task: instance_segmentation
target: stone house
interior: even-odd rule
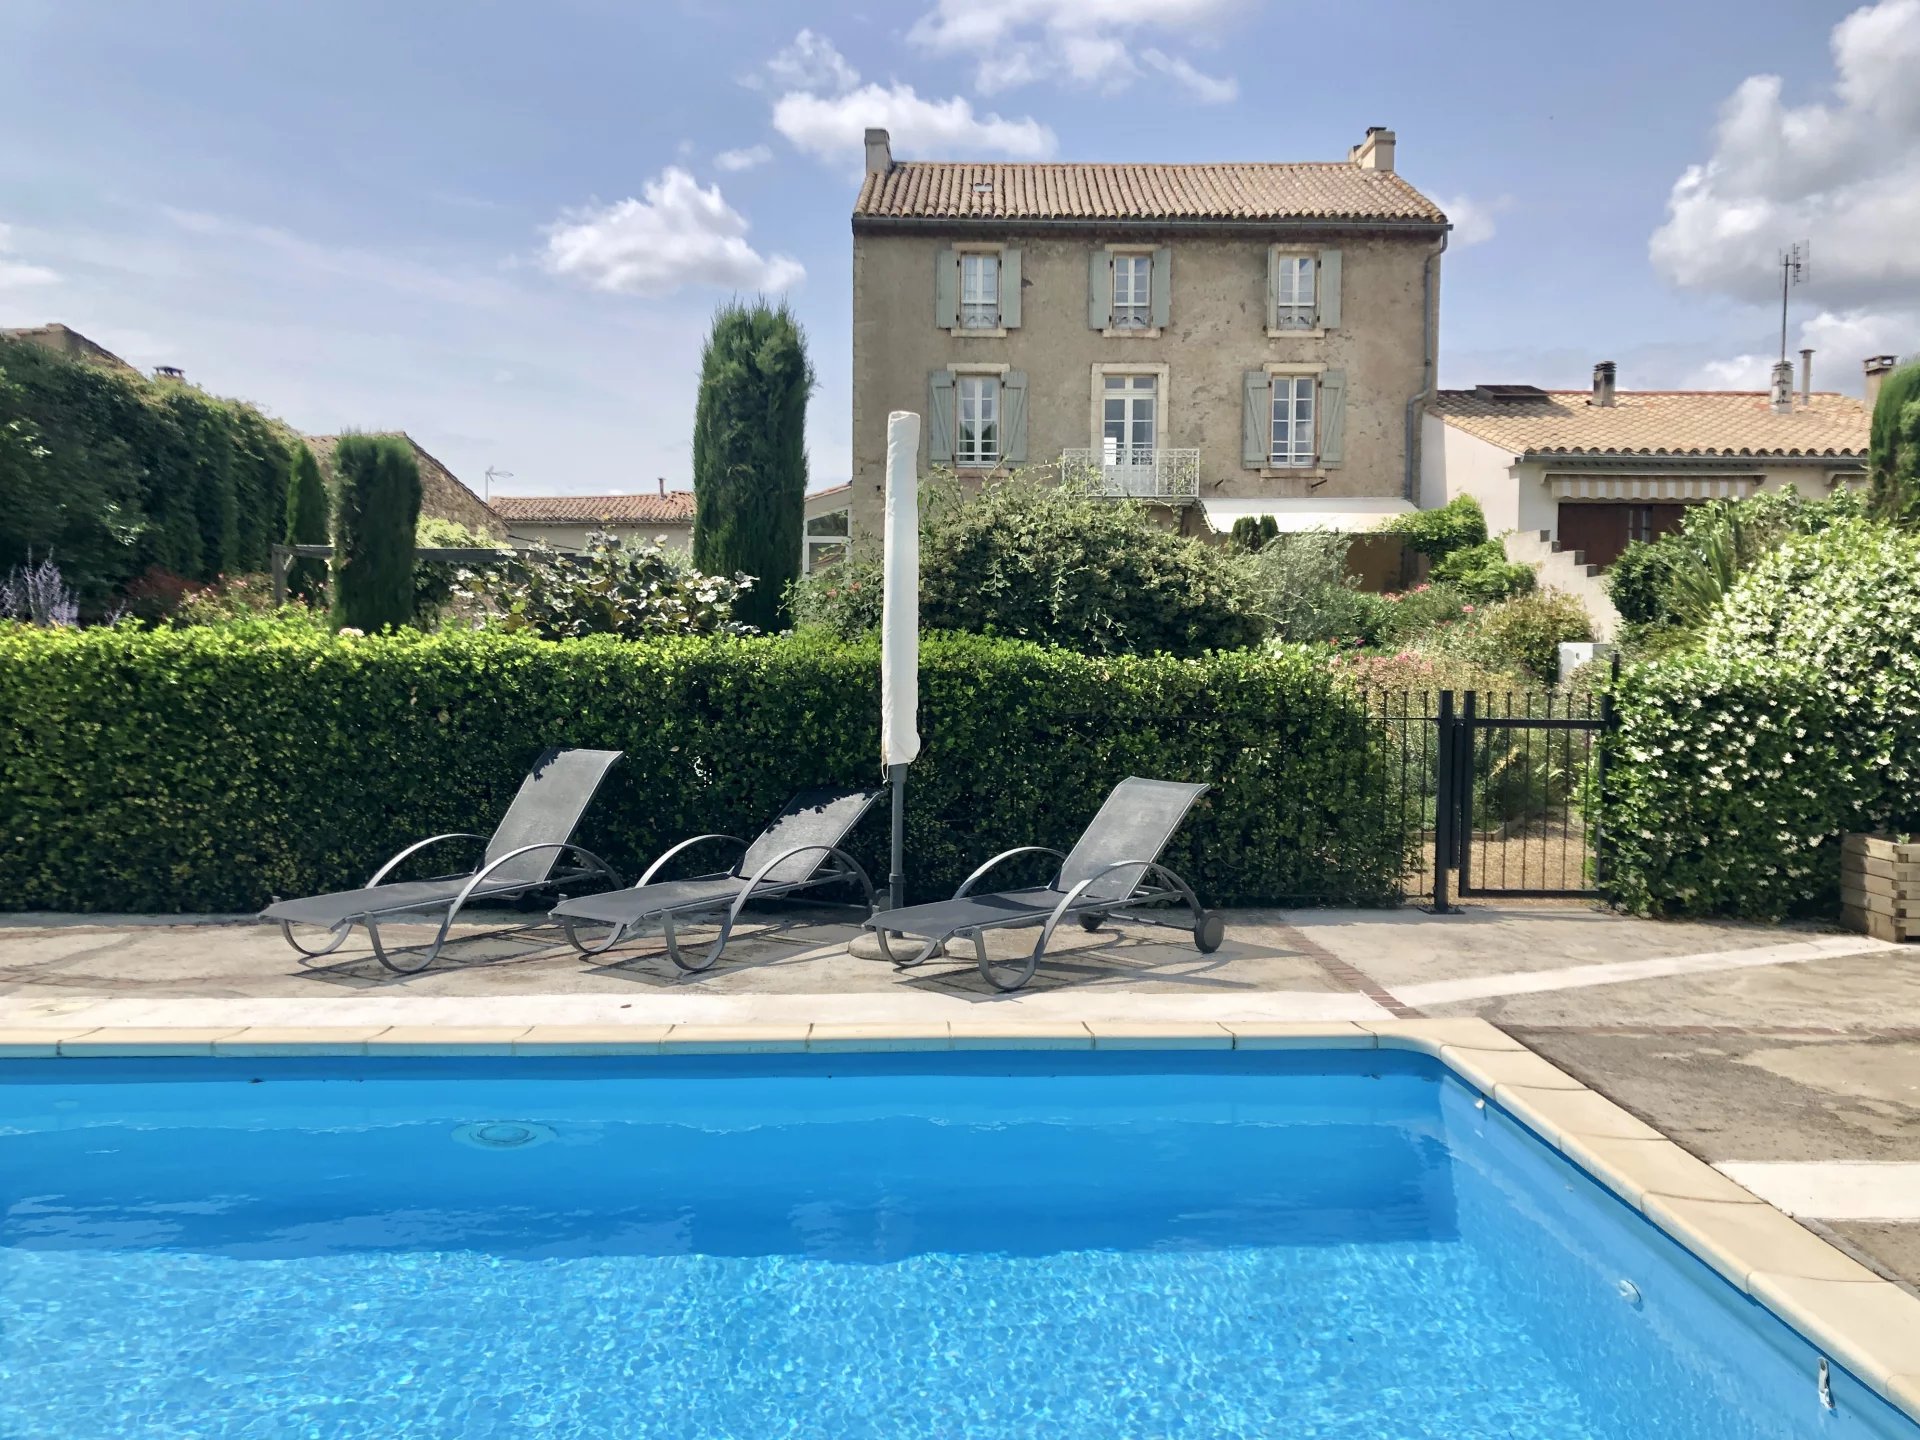
[[[565,550],[582,548],[588,535],[599,530],[633,542],[660,541],[668,548],[691,552],[695,499],[691,490],[668,490],[663,479],[656,493],[589,495],[494,496],[490,506],[503,522],[509,539],[517,543],[542,542]],[[804,572],[842,557],[847,544],[849,486],[844,484],[807,494],[802,562]]]
[[[1534,565],[1543,584],[1579,595],[1606,639],[1618,621],[1600,574],[1635,540],[1650,540],[1677,528],[1688,506],[1791,488],[1810,498],[1865,481],[1871,399],[1893,359],[1879,356],[1866,362],[1869,400],[1813,391],[1805,379],[1797,395],[1789,383],[1773,391],[1620,391],[1612,362],[1596,365],[1592,390],[1550,391],[1527,385],[1489,385],[1438,392],[1423,421],[1419,500],[1424,509],[1470,494],[1482,505],[1491,534],[1505,535],[1508,556]]]
[[[1226,530],[1242,514],[1274,513],[1285,527],[1371,528],[1384,515],[1414,508],[1419,416],[1435,381],[1439,263],[1449,226],[1441,210],[1394,171],[1394,133],[1376,128],[1340,163],[1018,164],[894,162],[886,131],[868,131],[866,173],[853,211],[853,534],[863,541],[880,527],[887,412],[907,409],[924,414],[921,464],[983,479],[1022,466],[1057,466],[1109,494],[1144,499],[1187,534]]]

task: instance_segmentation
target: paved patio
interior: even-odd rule
[[[1593,909],[1481,906],[1441,919],[1416,911],[1233,911],[1223,949],[1202,957],[1165,930],[1071,935],[1026,992],[996,996],[966,959],[937,959],[907,975],[849,953],[845,913],[774,912],[741,934],[713,972],[685,977],[645,938],[598,962],[582,961],[550,930],[504,935],[469,926],[428,974],[395,977],[360,947],[303,965],[272,930],[232,918],[11,916],[0,921],[0,1025],[530,1025],[538,1023],[699,1024],[879,1021],[918,1025],[998,1019],[1362,1020],[1401,1016],[1479,1015],[1490,1020],[1884,1274],[1920,1291],[1920,950],[1814,928],[1640,921]]]

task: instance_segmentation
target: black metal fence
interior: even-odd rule
[[[1401,887],[1402,899],[1429,901],[1435,910],[1447,911],[1456,897],[1548,898],[1597,896],[1603,852],[1591,813],[1604,761],[1600,737],[1612,724],[1611,697],[1584,691],[1442,691],[1368,691],[1364,701],[1382,732],[1388,760],[1383,804],[1413,839]]]

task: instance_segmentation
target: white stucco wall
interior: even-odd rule
[[[528,543],[538,540],[559,548],[578,549],[583,547],[589,534],[600,531],[614,534],[624,541],[639,543],[661,540],[667,549],[691,551],[691,526],[686,524],[548,523],[509,521],[510,539],[517,543]]]
[[[1462,495],[1471,495],[1481,504],[1491,535],[1523,527],[1523,522],[1512,453],[1448,424],[1438,416],[1428,414],[1423,417],[1419,505],[1423,508],[1437,508]]]

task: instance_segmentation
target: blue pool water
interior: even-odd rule
[[[458,1062],[57,1061],[0,1063],[0,1436],[15,1437],[410,1437],[821,1437],[825,1440],[1196,1440],[1200,1437],[1444,1437],[1915,1440],[1917,1430],[1836,1368],[1833,1412],[1819,1405],[1812,1349],[1426,1059],[1389,1052],[1014,1054]]]

